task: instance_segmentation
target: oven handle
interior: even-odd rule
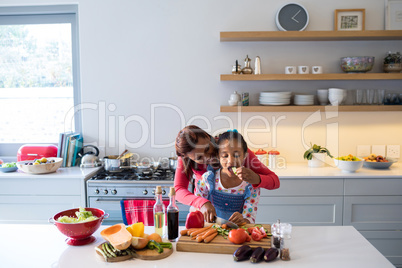
[[[96,202],[117,202],[115,201],[119,202],[123,199],[109,199],[111,198],[107,199],[105,199],[99,198],[94,201]]]

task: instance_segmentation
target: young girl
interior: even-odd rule
[[[246,168],[242,166],[248,150],[247,145],[241,134],[240,135],[236,130],[223,133],[217,142],[219,149],[218,155],[221,168],[215,171],[212,167],[208,167],[208,171],[203,174],[201,179],[196,184],[195,195],[206,198],[211,201],[216,211],[217,216],[231,221],[239,225],[247,223],[255,223],[260,193],[260,189],[254,187],[249,183],[240,179],[236,174]]]

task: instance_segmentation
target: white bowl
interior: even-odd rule
[[[389,168],[392,164],[396,162],[397,161],[389,160],[389,162],[374,162],[364,161],[363,166],[368,168],[377,169],[385,169]]]
[[[33,162],[33,160],[22,161],[16,163],[18,168],[19,169],[25,173],[34,174],[39,174],[52,173],[56,171],[57,169],[61,167],[63,160],[63,158],[49,157],[46,159],[51,160],[55,160],[55,162],[51,163],[35,165],[28,165],[25,163]]]
[[[337,106],[341,104],[342,104],[344,97],[343,95],[332,95],[330,94],[328,98],[330,102],[333,106]]]
[[[363,160],[357,161],[346,161],[334,159],[335,166],[336,166],[343,171],[341,172],[351,173],[356,171],[361,168],[362,168],[364,162]]]

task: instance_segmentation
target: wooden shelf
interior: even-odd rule
[[[220,112],[316,112],[318,109],[322,112],[328,111],[351,112],[381,112],[398,111],[402,111],[402,105],[352,105],[330,106],[332,105],[324,106],[302,106],[291,105],[287,106],[220,106]]]
[[[293,80],[402,80],[402,73],[331,73],[326,74],[274,74],[246,75],[241,74],[239,75],[227,74],[223,74],[219,77],[221,81],[270,81]]]
[[[244,31],[224,32],[220,32],[220,41],[223,42],[246,41],[351,41],[374,40],[402,40],[402,30],[377,30],[375,31]]]

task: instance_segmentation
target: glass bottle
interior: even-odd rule
[[[164,236],[165,218],[165,207],[162,200],[162,187],[157,185],[155,193],[156,202],[153,208],[154,219],[155,233],[159,234],[162,238]]]
[[[167,208],[167,221],[168,239],[169,241],[174,242],[177,240],[179,231],[179,210],[176,204],[175,197],[175,189],[174,187],[170,187],[170,191],[169,195],[170,199],[170,202]]]
[[[281,224],[279,218],[276,223],[273,223],[271,228],[272,238],[272,244],[274,247],[279,249],[280,248],[281,236],[281,227],[280,229]]]
[[[290,257],[291,243],[291,235],[292,225],[288,223],[281,225],[281,234],[280,253],[280,258],[283,260],[287,261],[291,259]]]

